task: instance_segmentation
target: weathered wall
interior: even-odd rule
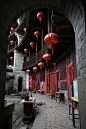
[[[24,56],[25,56],[27,55],[20,53],[18,50],[14,50],[14,71],[15,75],[14,82],[14,87],[16,87],[18,91],[18,80],[21,76],[23,79],[22,86],[22,90],[26,88],[26,72],[21,70],[23,69],[23,66],[24,60]]]

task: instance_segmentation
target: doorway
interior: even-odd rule
[[[18,92],[21,92],[22,90],[22,82],[23,78],[21,76],[18,80]]]

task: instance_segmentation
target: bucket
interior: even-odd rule
[[[24,96],[24,100],[27,101],[29,101],[29,95],[25,95],[27,96]]]

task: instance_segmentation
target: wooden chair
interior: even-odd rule
[[[51,88],[50,93],[47,93],[46,95],[47,99],[49,95],[50,99],[52,95],[52,90]]]
[[[32,92],[32,93],[36,93],[36,87]]]

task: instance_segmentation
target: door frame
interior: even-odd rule
[[[71,75],[72,79],[71,77],[72,81],[72,85],[71,83],[72,87],[72,97],[73,95],[73,79],[74,81],[73,72],[73,64],[71,62],[66,69],[67,75],[67,85],[68,97],[68,101],[70,99],[69,96],[69,88],[70,84],[69,71],[70,66],[71,68]]]
[[[60,71],[58,70],[56,70],[55,75],[55,83],[56,91],[58,91],[57,86],[57,82],[60,82]],[[57,78],[57,73],[58,75],[58,81]],[[58,83],[58,85],[59,85],[59,84]]]

